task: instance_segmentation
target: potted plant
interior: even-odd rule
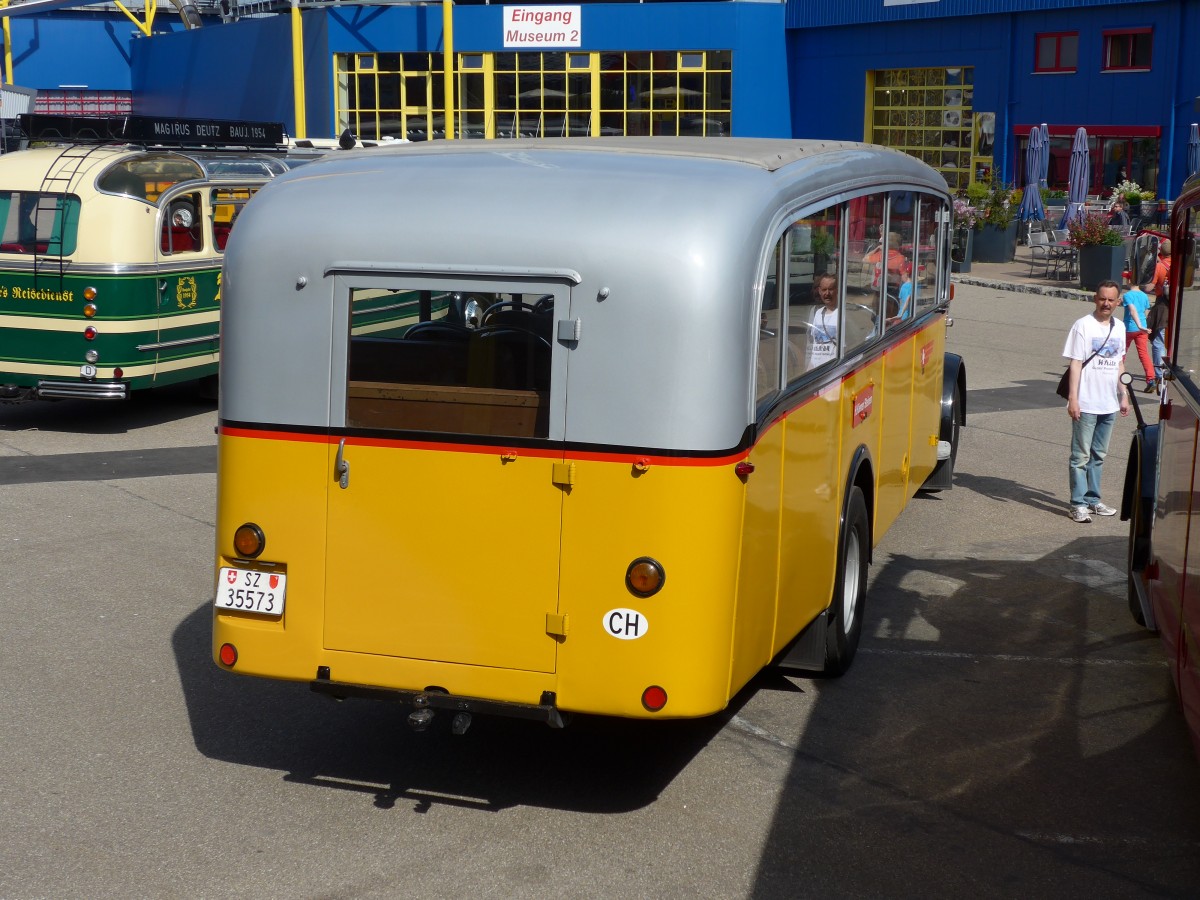
[[[986,195],[981,203],[977,204],[979,213],[975,226],[973,258],[979,262],[1008,262],[1015,259],[1018,224],[1016,217],[1018,206],[1013,203],[1013,189],[1001,183],[993,183],[986,191]]]
[[[1157,200],[1153,191],[1143,191],[1141,195],[1141,203],[1140,210],[1141,218],[1147,222],[1154,217],[1156,222],[1161,221],[1164,225],[1167,220],[1167,216],[1162,214],[1166,211],[1163,209],[1164,202]]]
[[[1061,208],[1065,207],[1067,200],[1067,192],[1063,190],[1058,190],[1042,189],[1042,197],[1045,208],[1056,207]]]
[[[1125,179],[1113,188],[1108,198],[1109,207],[1118,200],[1124,201],[1129,216],[1141,216],[1148,219],[1154,212],[1154,193],[1150,191],[1143,191],[1138,183]]]
[[[1094,291],[1102,281],[1111,280],[1121,285],[1125,263],[1125,250],[1123,236],[1110,226],[1105,215],[1093,213],[1068,223],[1068,241],[1077,249],[1080,284],[1086,290]]]
[[[951,251],[952,271],[962,273],[970,272],[973,252],[973,236],[978,214],[977,208],[960,196],[953,201],[953,242]]]

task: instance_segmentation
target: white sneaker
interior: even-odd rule
[[[1088,508],[1090,512],[1100,516],[1106,517],[1115,515],[1117,510],[1108,506],[1101,502],[1092,503]]]
[[[1088,523],[1093,522],[1089,513],[1089,508],[1086,506],[1075,506],[1070,509],[1069,514],[1070,518],[1075,522],[1080,523]]]

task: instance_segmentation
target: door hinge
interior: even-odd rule
[[[581,334],[581,321],[578,317],[574,319],[566,319],[557,321],[557,339],[561,342],[579,342]]]
[[[565,462],[559,463],[555,462],[552,468],[552,483],[566,487],[574,486],[575,481],[575,462]]]
[[[548,635],[560,638],[566,638],[568,631],[568,618],[566,614],[562,614],[546,613],[546,632]]]

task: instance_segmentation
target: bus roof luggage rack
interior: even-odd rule
[[[279,148],[284,142],[283,124],[237,120],[195,119],[135,115],[102,117],[36,114],[21,114],[19,118],[22,130],[29,141],[66,141],[74,143],[125,143],[169,147],[198,147]]]

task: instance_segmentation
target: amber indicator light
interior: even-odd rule
[[[658,592],[665,581],[665,573],[660,563],[650,557],[643,557],[634,560],[627,569],[626,580],[626,585],[631,592],[640,597],[648,597]]]
[[[236,557],[252,559],[258,557],[265,547],[265,535],[260,527],[252,523],[246,523],[239,527],[235,532],[233,543]]]

